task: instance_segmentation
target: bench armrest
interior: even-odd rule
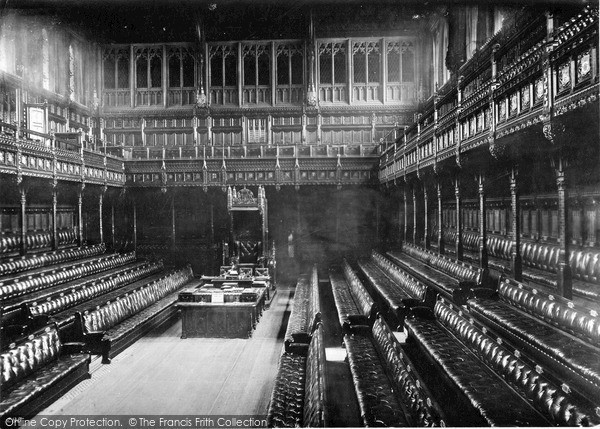
[[[435,315],[432,309],[428,307],[422,306],[417,306],[412,308],[411,308],[408,313],[407,318],[417,318],[431,320],[435,320]]]
[[[84,352],[86,348],[86,343],[82,342],[70,342],[66,343],[62,343],[62,352],[65,354],[75,354]]]
[[[494,299],[494,300],[498,299],[498,294],[496,290],[488,288],[474,288],[470,290],[468,298],[469,299],[477,298],[478,299]]]

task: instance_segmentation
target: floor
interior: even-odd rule
[[[95,415],[118,414],[207,414],[266,415],[277,369],[278,360],[282,350],[285,331],[293,298],[293,288],[279,288],[270,308],[263,315],[251,339],[194,338],[181,340],[181,320],[171,325],[151,332],[114,358],[110,365],[102,365],[96,357],[91,366],[92,378],[81,383],[41,413],[45,415],[70,414],[91,414]]]
[[[265,311],[251,339],[195,338],[181,339],[181,320],[152,331],[114,358],[110,365],[102,365],[98,357],[94,357],[91,366],[92,378],[81,383],[39,414],[42,415],[155,415],[159,414],[178,415],[243,415],[266,416],[294,295],[294,282],[285,281],[279,287],[269,309]],[[321,297],[326,353],[326,371],[328,426],[345,427],[360,426],[361,420],[351,375],[346,361],[342,335],[329,282],[324,277],[319,283]]]

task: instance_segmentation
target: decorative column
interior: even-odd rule
[[[570,251],[569,246],[568,215],[567,199],[568,195],[566,186],[565,169],[564,161],[562,155],[560,155],[556,167],[556,179],[558,191],[558,207],[559,223],[558,227],[559,243],[558,279],[558,293],[566,299],[572,299],[572,277],[571,268],[569,262]]]
[[[99,212],[99,235],[100,243],[104,243],[103,219],[103,204],[104,194],[106,190],[106,187],[103,187],[100,192],[99,197],[99,204],[98,208]]]
[[[173,189],[173,194],[171,200],[171,244],[173,248],[176,246],[176,233],[175,212],[175,192]]]
[[[460,181],[458,173],[455,179],[455,187],[456,209],[456,230],[455,249],[456,257],[459,261],[463,259],[463,251],[462,228],[462,221],[461,204]]]
[[[408,241],[408,216],[407,209],[408,211],[407,192],[407,186],[406,182],[403,188],[404,206],[404,224],[403,241]]]
[[[113,199],[111,206],[111,244],[113,249],[115,249],[115,212],[114,201]]]
[[[59,243],[58,237],[57,220],[57,186],[53,183],[52,190],[52,249],[57,251]]]
[[[84,241],[83,234],[83,213],[82,209],[83,195],[85,184],[81,183],[79,186],[77,191],[78,197],[78,231],[79,235],[78,242],[79,246],[82,246]]]
[[[438,251],[441,255],[445,253],[444,245],[443,228],[442,190],[441,179],[438,178],[437,185],[437,191],[438,213]]]
[[[521,230],[520,219],[520,211],[519,198],[517,184],[517,178],[518,172],[517,168],[512,168],[510,178],[511,210],[512,210],[511,245],[511,271],[516,281],[522,281],[522,261],[520,239]]]
[[[20,203],[20,216],[21,236],[20,251],[20,255],[25,255],[27,251],[27,244],[26,240],[27,234],[26,235],[27,229],[26,206],[26,189],[22,182],[20,185],[19,183]]]
[[[133,198],[133,245],[134,251],[137,251],[137,206],[135,198]]]
[[[424,241],[424,245],[426,249],[430,249],[430,241],[428,223],[429,223],[428,210],[428,194],[427,187],[425,182],[423,182],[423,186],[424,208],[424,227],[423,231]]]
[[[485,201],[485,191],[484,187],[485,177],[483,173],[478,174],[478,184],[479,206],[479,254],[480,268],[484,269],[488,269],[487,235],[486,228],[486,217],[487,217]]]
[[[413,226],[412,239],[414,245],[418,244],[417,241],[417,208],[416,189],[416,185],[413,185],[412,189],[413,207]]]

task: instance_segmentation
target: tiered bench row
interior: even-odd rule
[[[278,364],[278,371],[271,397],[267,417],[267,427],[325,427],[327,422],[326,396],[325,355],[323,340],[323,330],[320,319],[320,307],[317,270],[315,265],[310,276],[302,275],[297,283],[292,310],[289,321],[283,351]]]
[[[346,351],[362,421],[365,426],[397,426],[402,427],[419,425],[438,426],[445,424],[443,414],[413,369],[414,367],[407,356],[401,349],[399,343],[382,316],[378,314],[377,307],[359,278],[347,261],[343,261],[342,267],[330,269],[330,280],[339,320],[344,333],[343,341]]]
[[[340,323],[345,329],[344,342],[364,425],[423,426],[449,425],[454,426],[591,426],[600,424],[600,320],[596,311],[505,277],[494,287],[478,288],[476,283],[458,286],[462,294],[444,292],[444,288],[422,281],[416,277],[423,265],[401,265],[395,262],[404,259],[398,251],[389,253],[391,260],[374,251],[370,258],[358,261],[362,276],[375,298],[375,302],[369,300],[368,292],[345,260],[341,269],[330,269],[330,277]],[[407,333],[407,343],[400,344],[384,318],[396,323],[402,319]],[[415,246],[405,246],[417,261],[424,258],[430,268],[436,265],[428,254],[414,252]],[[432,278],[437,274],[432,270],[421,270],[421,278]],[[411,375],[412,384],[397,378],[402,373]]]
[[[427,286],[400,268],[378,252],[373,250],[370,259],[362,259],[357,262],[365,281],[365,285],[369,288],[374,299],[388,323],[396,330],[402,331],[406,314],[414,306],[432,306],[435,299],[435,290]]]
[[[523,280],[556,290],[558,286],[557,279],[557,273],[560,247],[553,244],[523,241],[520,246],[523,270]],[[571,269],[574,295],[587,298],[596,302],[600,300],[600,254],[597,250],[573,249],[568,256]],[[493,235],[487,237],[487,247],[490,269],[502,274],[511,275],[511,259],[512,241],[506,237]],[[479,259],[478,253],[479,239],[477,232],[464,231],[462,235],[465,259],[475,262]],[[453,243],[456,239],[456,231],[448,230],[443,232],[446,243]],[[446,246],[447,252],[452,252],[451,246]]]
[[[459,304],[464,303],[473,289],[491,286],[488,277],[488,273],[480,268],[434,252],[409,243],[403,243],[401,251],[391,251],[387,253],[390,259],[406,272],[412,275],[424,284],[443,296]]]
[[[193,278],[191,267],[165,272],[161,262],[136,261],[135,253],[119,254],[106,254],[104,244],[0,260],[0,317],[2,321],[2,347],[0,357],[2,367],[0,397],[0,427],[8,416],[31,417],[85,377],[89,377],[90,354],[101,354],[105,363],[148,331],[176,314],[175,303],[180,289]]]
[[[321,310],[319,294],[317,266],[313,266],[310,277],[306,275],[300,275],[295,289],[294,302],[286,330],[284,343],[286,352],[290,352],[297,349],[302,353],[307,348],[316,326],[321,320]]]

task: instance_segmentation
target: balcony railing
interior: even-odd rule
[[[488,143],[492,129],[496,139],[538,123],[543,113],[550,110],[555,116],[578,105],[571,97],[579,95],[583,101],[598,92],[598,41],[594,31],[598,24],[598,10],[587,6],[582,12],[555,29],[552,18],[521,20],[519,25],[508,26],[489,41],[467,62],[459,70],[459,77],[449,82],[419,108],[416,122],[401,132],[395,144],[382,144],[379,178],[382,183],[400,176],[412,173],[439,160],[454,156],[457,152]],[[556,84],[547,82],[546,75],[554,76]],[[551,61],[544,61],[545,53]],[[544,106],[544,100],[552,109]],[[551,38],[545,39],[548,32]]]
[[[239,159],[248,158],[252,159],[267,158],[302,158],[335,157],[339,155],[346,157],[379,157],[378,145],[374,144],[346,145],[251,145],[217,146],[184,146],[159,148],[151,147],[127,149],[119,148],[109,148],[113,155],[121,157],[125,160],[186,159]]]

